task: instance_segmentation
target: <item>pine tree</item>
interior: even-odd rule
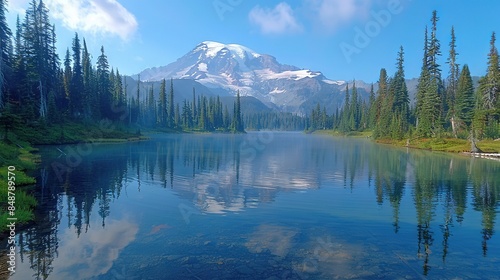
[[[244,132],[244,126],[242,120],[241,109],[241,105],[240,94],[238,90],[236,100],[234,104],[232,127],[232,131],[237,133]]]
[[[349,131],[356,131],[358,128],[359,124],[360,108],[357,91],[355,80],[353,80],[352,92],[352,96],[351,101],[349,108],[347,108],[348,112],[348,127]]]
[[[421,72],[418,81],[416,97],[415,115],[416,117],[416,126],[418,130],[427,130],[422,128],[423,114],[423,105],[426,91],[429,85],[429,80],[430,78],[428,68],[428,30],[426,25],[424,36],[424,53],[422,63]]]
[[[458,119],[457,121],[458,123],[462,122],[469,128],[473,119],[475,103],[474,94],[474,88],[473,83],[469,69],[467,64],[465,64],[462,69],[458,82],[457,91],[455,102],[455,111]]]
[[[398,53],[397,64],[397,71],[394,77],[391,81],[390,92],[391,93],[389,98],[387,98],[387,107],[391,112],[385,112],[393,115],[392,121],[392,137],[397,139],[401,139],[408,130],[409,126],[409,100],[408,91],[406,85],[404,70],[404,50],[402,45]]]
[[[80,116],[83,108],[81,107],[83,98],[82,99],[83,83],[83,71],[81,61],[81,47],[80,40],[76,32],[73,41],[72,49],[73,53],[73,66],[72,70],[73,70],[71,82],[70,93],[71,91],[70,100],[71,114],[74,116]]]
[[[171,77],[170,85],[170,89],[168,101],[167,120],[168,127],[173,128],[174,126],[174,113],[175,115],[174,108],[174,95],[173,80]]]
[[[7,3],[6,0],[0,0],[0,111],[4,106],[4,99],[6,95],[4,94],[7,90],[5,83],[6,80],[11,78],[10,68],[12,69],[11,53],[12,43],[11,39],[12,33],[6,21],[6,7]]]
[[[493,32],[491,37],[490,44],[490,51],[488,55],[488,66],[487,73],[485,79],[486,85],[485,89],[482,93],[482,107],[487,110],[490,110],[495,108],[498,102],[498,96],[500,89],[500,73],[498,51],[496,47],[496,34],[497,33]]]
[[[388,125],[389,121],[387,120],[387,116],[385,112],[385,108],[388,97],[388,78],[387,74],[386,69],[382,68],[380,71],[379,78],[378,82],[379,86],[375,103],[376,108],[375,111],[375,128],[373,134],[374,138],[386,137],[387,135],[386,126],[385,128],[383,124]]]
[[[440,20],[437,16],[437,12],[435,9],[432,14],[431,22],[432,24],[431,32],[431,36],[428,43],[428,65],[430,74],[433,79],[437,82],[441,80],[441,73],[440,66],[437,62],[439,56],[441,56],[440,46],[440,42],[437,38],[437,22]]]
[[[476,123],[475,128],[479,129],[482,127],[486,137],[491,138],[495,138],[499,137],[500,132],[498,127],[499,119],[500,102],[499,98],[500,86],[500,68],[498,52],[495,44],[496,42],[496,35],[493,31],[490,42],[490,51],[488,55],[488,66],[486,76],[482,77],[479,82],[478,93],[478,107],[475,114]],[[479,120],[484,120],[483,124],[479,124]]]
[[[422,70],[419,79],[419,83],[417,89],[416,104],[417,132],[422,136],[435,136],[440,131],[442,127],[443,111],[445,99],[443,92],[443,84],[441,78],[441,71],[436,59],[441,55],[439,42],[436,35],[438,18],[435,10],[431,19],[432,25],[431,34],[431,38],[427,38],[427,27],[425,31],[424,54]]]
[[[152,84],[149,90],[147,98],[147,107],[148,107],[147,111],[148,117],[147,124],[153,126],[155,126],[156,122],[156,110],[154,94],[154,88],[153,84]]]
[[[54,26],[49,22],[48,10],[42,0],[38,3],[33,0],[26,11],[21,33],[22,52],[18,54],[25,57],[23,61],[24,65],[25,77],[22,82],[19,99],[24,103],[21,109],[25,118],[29,121],[35,120],[37,115],[40,118],[45,118],[47,111],[47,94],[53,89],[57,74],[58,69],[58,57],[55,51],[55,37]]]
[[[192,95],[192,99],[193,97],[192,104],[192,119],[193,127],[196,127],[198,123],[198,110],[196,104],[196,92],[194,87],[193,86]]]
[[[434,9],[431,20],[432,25],[431,34],[431,38],[429,39],[428,58],[429,63],[428,65],[430,77],[430,84],[427,90],[427,98],[424,99],[428,102],[425,106],[429,115],[431,122],[432,135],[441,130],[442,124],[442,119],[444,116],[443,108],[444,109],[445,98],[444,89],[441,77],[441,71],[440,66],[437,62],[439,56],[441,56],[440,45],[439,41],[437,38],[437,23],[439,20],[437,13]]]
[[[368,106],[369,110],[368,115],[368,126],[370,129],[374,129],[376,124],[377,119],[376,118],[377,111],[376,100],[373,83],[372,82],[370,89],[369,102]]]
[[[166,91],[166,80],[162,79],[160,86],[159,98],[158,103],[158,122],[160,126],[166,126],[167,122],[166,115],[167,102]]]
[[[140,92],[141,82],[140,75],[138,75],[137,80],[137,87],[135,101],[133,105],[135,113],[135,117],[136,123],[140,123],[140,121],[142,114],[140,106]]]
[[[207,125],[207,113],[206,100],[205,96],[200,97],[199,95],[198,99],[199,101],[198,105],[199,111],[198,116],[199,114],[199,122],[198,120],[199,129],[203,130],[207,130],[208,126]]]
[[[231,123],[231,118],[227,105],[224,106],[223,121],[223,126],[226,130],[230,127]]]
[[[85,38],[83,39],[82,60],[82,83],[83,81],[82,97],[84,105],[84,115],[87,119],[94,115],[95,116],[97,112],[97,102],[93,95],[96,94],[91,89],[92,86],[91,83],[92,68],[90,55],[88,51]]]
[[[108,61],[103,48],[105,47],[101,46],[101,55],[98,57],[96,66],[97,72],[98,92],[101,117],[112,119],[111,112],[111,108],[112,96],[110,90],[110,82],[109,78],[110,74]]]
[[[179,128],[180,126],[180,110],[179,103],[177,103],[175,108],[174,119],[174,126],[175,128]]]
[[[341,117],[339,127],[340,125],[340,131],[343,132],[348,132],[350,128],[349,125],[350,110],[348,109],[351,107],[350,102],[351,104],[350,99],[349,85],[350,84],[346,83],[345,98],[344,105],[342,109]]]
[[[457,116],[455,105],[457,92],[458,88],[458,81],[460,73],[459,68],[459,64],[457,64],[456,59],[458,54],[456,51],[456,39],[455,34],[454,27],[452,27],[451,32],[451,37],[449,55],[447,63],[449,64],[449,73],[446,92],[447,96],[446,101],[445,111],[447,111],[447,119],[449,119],[452,127],[453,135],[457,138],[456,126],[457,126],[456,122]]]
[[[64,61],[64,75],[63,80],[65,96],[66,99],[69,100],[71,99],[71,84],[72,78],[73,72],[72,74],[71,59],[69,49],[67,49]]]
[[[115,81],[113,85],[113,98],[115,102],[119,105],[123,105],[125,101],[125,98],[123,90],[123,86],[122,77],[120,74],[119,70],[117,68],[116,73],[116,77]]]
[[[377,110],[376,109],[377,115],[376,113],[377,118],[377,122],[379,122],[381,117],[381,113],[383,101],[387,98],[388,90],[388,78],[386,69],[382,68],[380,71],[378,83],[379,85],[377,93],[377,98],[376,102]]]

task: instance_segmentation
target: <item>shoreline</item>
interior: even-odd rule
[[[459,154],[476,157],[498,160],[500,161],[500,141],[496,140],[484,140],[478,141],[477,145],[484,152],[478,153],[471,153],[470,149],[471,143],[465,139],[451,138],[421,138],[410,141],[406,139],[401,140],[387,139],[380,139],[376,140],[372,138],[372,131],[354,132],[347,134],[343,134],[334,130],[318,130],[311,133],[318,134],[329,135],[335,137],[341,137],[364,138],[370,139],[375,143],[388,145],[396,147],[417,149],[438,152],[442,152],[455,154]]]

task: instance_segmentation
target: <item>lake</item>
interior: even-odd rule
[[[18,233],[16,274],[9,279],[316,279],[492,279],[497,277],[500,260],[500,240],[497,219],[500,197],[500,162],[375,144],[367,139],[339,138],[323,135],[307,135],[300,132],[251,132],[245,135],[205,134],[153,135],[149,141],[114,144],[87,144],[41,147],[42,164],[33,175],[37,177],[36,193],[39,203],[36,213],[36,224]]]

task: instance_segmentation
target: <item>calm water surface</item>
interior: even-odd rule
[[[401,149],[375,144],[365,139],[341,138],[285,132],[256,132],[245,135],[153,135],[150,141],[132,143],[41,147],[42,170],[33,175],[38,177],[36,191],[39,201],[36,225],[18,233],[17,273],[9,279],[314,279],[492,279],[498,277],[500,261],[500,240],[497,219],[500,197],[500,162],[422,151]]]

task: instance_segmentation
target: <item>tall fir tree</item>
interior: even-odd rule
[[[500,89],[500,75],[499,60],[498,51],[496,47],[496,34],[494,31],[491,36],[490,45],[490,50],[488,56],[488,64],[487,73],[484,80],[485,84],[481,93],[482,103],[482,108],[486,110],[491,110],[497,107],[499,101],[498,96]]]
[[[83,88],[81,89],[83,102],[84,114],[85,118],[91,118],[91,116],[97,117],[99,114],[99,104],[97,96],[97,91],[95,88],[95,83],[92,83],[94,73],[93,71],[90,54],[87,47],[85,38],[83,39],[82,60],[82,76]]]
[[[3,109],[4,105],[7,88],[6,81],[11,79],[12,69],[11,53],[12,51],[12,43],[11,39],[12,33],[6,21],[7,1],[5,0],[0,0],[0,110]]]
[[[358,99],[356,84],[355,80],[353,80],[352,93],[350,106],[345,110],[348,110],[348,126],[350,131],[355,131],[358,129],[360,116],[360,103]]]
[[[83,112],[82,104],[83,98],[82,99],[83,83],[83,73],[81,55],[81,45],[79,37],[76,32],[73,41],[72,49],[73,53],[73,62],[71,83],[70,92],[70,108],[72,116],[76,117],[80,116]]]
[[[170,84],[170,89],[169,93],[168,102],[167,119],[168,127],[173,128],[174,126],[174,117],[175,111],[174,113],[175,108],[174,103],[174,93],[173,80],[171,77]]]
[[[167,103],[166,90],[166,80],[162,79],[160,86],[159,98],[158,103],[158,122],[161,127],[166,126],[167,121],[166,116]]]
[[[500,68],[498,51],[496,47],[496,33],[493,31],[490,41],[490,50],[488,56],[488,66],[486,75],[480,79],[478,89],[478,106],[475,113],[475,128],[478,130],[477,133],[480,137],[495,138],[500,137],[499,117],[500,113],[500,102],[499,98],[500,86]]]
[[[344,107],[343,105],[341,116],[340,124],[339,124],[341,133],[342,132],[348,132],[350,128],[349,127],[349,122],[350,111],[349,109],[351,105],[349,104],[351,103],[350,98],[349,85],[350,84],[346,83],[345,96]]]
[[[450,48],[449,52],[449,56],[447,62],[449,66],[449,75],[447,79],[446,98],[445,108],[446,114],[446,119],[449,120],[452,128],[453,136],[457,137],[457,122],[456,102],[456,98],[458,87],[458,82],[460,74],[459,65],[457,62],[456,39],[454,27],[452,25],[451,34],[451,38],[449,46]]]
[[[388,98],[388,78],[386,69],[382,68],[379,73],[378,88],[377,95],[375,103],[376,108],[375,111],[375,127],[373,135],[375,139],[376,138],[384,137],[388,134],[386,130],[388,128],[383,126],[388,124],[387,117],[388,117],[385,112],[384,108],[386,101]]]
[[[236,133],[239,133],[244,132],[244,127],[242,119],[241,106],[241,99],[239,91],[237,93],[236,100],[234,104],[234,109],[232,125],[232,131]]]
[[[416,105],[417,129],[417,133],[421,136],[427,137],[432,136],[438,136],[442,129],[444,103],[446,99],[444,93],[444,88],[441,77],[441,71],[440,66],[436,61],[441,54],[440,49],[440,44],[437,38],[437,23],[439,19],[436,11],[433,11],[431,21],[432,25],[430,38],[428,38],[427,27],[425,31],[424,54],[422,70],[419,79],[419,83],[417,87]]]
[[[370,89],[369,102],[369,106],[368,126],[370,129],[374,129],[376,124],[377,119],[376,118],[377,110],[375,93],[374,88],[374,86],[372,82]]]
[[[435,135],[441,131],[444,114],[444,105],[446,98],[444,92],[444,88],[441,75],[441,68],[437,61],[440,56],[441,56],[440,43],[437,37],[437,23],[439,20],[436,9],[434,10],[431,19],[432,26],[431,31],[431,36],[429,39],[428,58],[429,64],[428,63],[430,78],[430,84],[427,90],[426,106],[431,122],[432,129],[431,134]]]
[[[111,112],[112,112],[111,108],[112,96],[110,90],[110,78],[109,80],[110,73],[108,60],[105,54],[104,48],[105,47],[101,46],[101,55],[98,57],[96,66],[97,72],[96,71],[97,76],[98,88],[99,104],[101,117],[106,118],[112,119]]]
[[[390,97],[385,99],[388,103],[387,108],[390,110],[385,113],[392,114],[390,128],[391,126],[391,134],[393,138],[400,139],[405,135],[409,128],[409,97],[405,79],[404,68],[404,48],[401,46],[399,51],[396,65],[398,70],[391,81],[390,90]]]
[[[457,131],[461,123],[465,125],[467,130],[469,130],[471,123],[473,118],[475,105],[474,90],[473,81],[467,63],[463,67],[458,81],[457,92],[455,100],[455,111],[457,118]]]

